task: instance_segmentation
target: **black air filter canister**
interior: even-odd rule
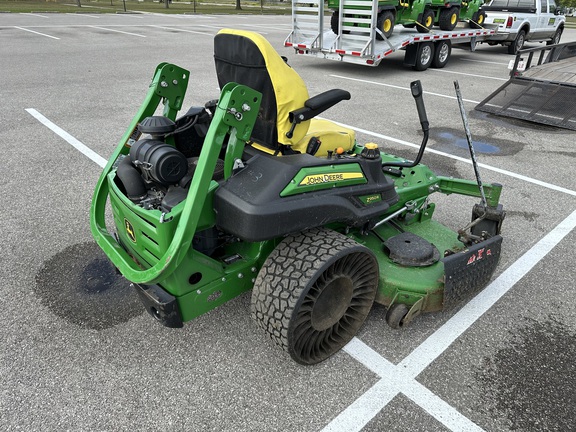
[[[188,165],[186,157],[175,148],[158,140],[150,139],[144,139],[136,142],[130,149],[130,158],[132,163],[150,176],[151,179],[163,185],[172,185],[178,183],[186,174],[188,170]]]

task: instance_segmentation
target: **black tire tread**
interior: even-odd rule
[[[368,249],[349,238],[335,231],[321,228],[286,237],[271,253],[262,267],[256,279],[252,293],[251,304],[251,316],[278,346],[290,353],[295,360],[300,361],[290,352],[289,329],[290,321],[299,300],[308,282],[316,276],[321,268],[328,260],[354,248],[359,252],[365,251],[371,253]],[[348,342],[354,335],[350,335],[342,345]],[[372,302],[376,292],[374,288],[372,295]]]

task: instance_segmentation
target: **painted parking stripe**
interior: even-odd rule
[[[101,17],[99,16],[86,14],[82,13],[83,14],[75,13],[67,13],[67,15],[79,16],[93,18],[98,19]]]
[[[459,60],[464,61],[470,62],[474,62],[490,64],[499,65],[508,66],[509,63],[499,62],[490,61],[482,60],[471,59],[465,58],[459,58]]]
[[[332,74],[329,76],[333,77],[353,81],[360,82],[368,84],[372,84],[385,87],[394,88],[403,90],[410,91],[410,88],[406,87],[400,86],[379,82],[343,76],[341,75]],[[455,100],[458,99],[454,96],[446,95],[427,91],[423,91],[423,94],[426,94]],[[468,99],[463,99],[463,101],[477,104],[481,102]]]
[[[103,168],[108,161],[102,157],[82,143],[74,137],[64,130],[52,122],[36,110],[32,108],[29,108],[25,110],[41,123],[59,136],[83,154]]]
[[[488,79],[504,81],[508,81],[509,79],[507,78],[491,77],[480,75],[468,73],[451,71],[451,70],[442,69],[434,68],[430,68],[429,70],[437,72],[445,73],[450,74],[463,75],[471,77],[474,77]]]
[[[103,27],[91,25],[87,26],[89,27],[99,29],[107,31],[119,33],[129,35],[135,36],[143,38],[146,38],[146,36],[139,34],[129,32],[113,29],[107,27]]]
[[[49,17],[44,15],[33,13],[20,13],[21,15],[25,15],[39,17],[46,19],[50,18]]]
[[[157,25],[149,25],[149,27],[159,28],[160,29],[177,31],[204,35],[210,36],[214,36],[214,33],[209,33],[197,31],[182,29],[174,27],[168,27]]]
[[[46,37],[57,40],[60,40],[60,38],[43,33],[42,33],[22,27],[14,26],[14,28],[28,32]]]

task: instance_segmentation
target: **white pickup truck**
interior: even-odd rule
[[[501,44],[508,46],[508,53],[515,54],[521,49],[526,41],[545,41],[549,44],[555,44],[559,43],[564,28],[565,20],[554,0],[491,0],[482,7],[487,13],[485,25],[493,24],[498,26],[498,31],[496,35],[490,37],[486,42],[491,45]]]

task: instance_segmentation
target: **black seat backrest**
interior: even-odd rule
[[[214,53],[217,76],[220,88],[229,82],[234,82],[248,86],[262,93],[262,100],[259,114],[252,133],[252,141],[277,151],[280,144],[289,145],[296,143],[306,134],[309,125],[308,121],[298,125],[297,129],[291,138],[286,137],[286,133],[290,128],[289,112],[302,107],[308,98],[308,92],[302,79],[278,54],[264,37],[257,33],[247,31],[223,29],[216,36],[214,42]]]

